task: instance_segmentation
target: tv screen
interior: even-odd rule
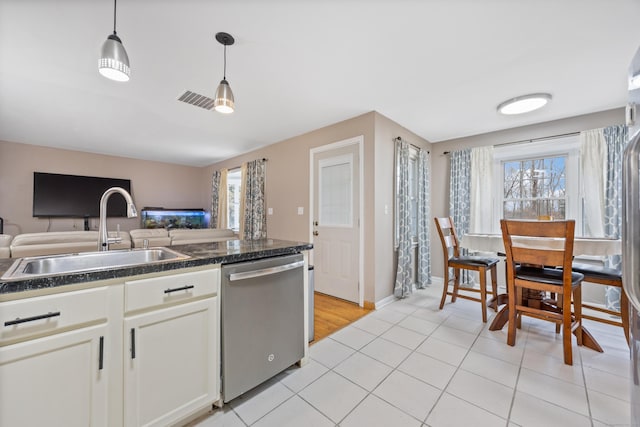
[[[130,193],[130,179],[121,179],[34,172],[33,211],[33,217],[99,217],[99,207],[102,194],[111,187],[121,187]],[[115,193],[109,199],[107,206],[107,217],[127,217],[126,202],[120,193]]]

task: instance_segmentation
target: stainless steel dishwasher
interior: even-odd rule
[[[240,263],[222,265],[221,315],[221,364],[223,401],[227,402],[269,379],[301,359],[304,354],[304,263],[302,254],[296,254]]]

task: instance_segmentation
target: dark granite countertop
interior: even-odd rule
[[[297,253],[304,250],[310,250],[314,246],[310,243],[296,242],[273,239],[263,239],[259,240],[233,240],[221,242],[170,246],[172,250],[191,256],[188,259],[124,267],[106,270],[102,270],[60,275],[54,275],[29,279],[9,280],[0,280],[0,294],[10,293],[49,288],[71,284],[133,276],[150,273],[167,271],[213,264],[226,264]],[[0,259],[0,277],[7,271],[16,259]]]

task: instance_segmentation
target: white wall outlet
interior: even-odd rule
[[[303,215],[304,213],[304,208],[302,207],[298,207],[297,210],[298,215]]]
[[[269,207],[267,213],[269,215],[273,215],[273,208]]]
[[[385,204],[384,207],[384,214],[387,215],[389,214],[388,204]]]

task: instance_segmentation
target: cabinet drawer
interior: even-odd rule
[[[108,302],[108,294],[106,286],[92,289],[68,292],[19,300],[4,302],[0,304],[0,345],[4,345],[14,341],[32,337],[46,335],[88,323],[94,323],[107,320]]]
[[[182,273],[153,278],[129,281],[125,281],[125,311],[128,312],[178,302],[182,302],[194,298],[206,295],[214,295],[218,292],[220,277],[220,269],[208,270]]]

